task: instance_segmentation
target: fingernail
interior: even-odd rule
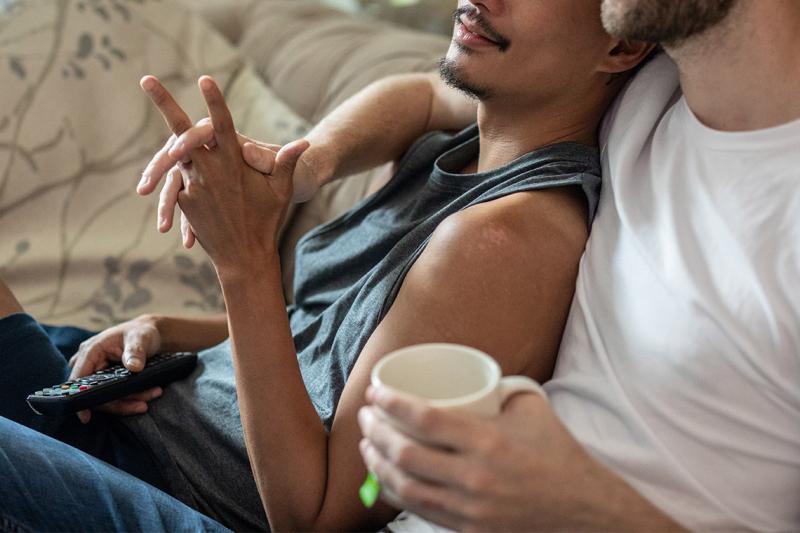
[[[147,182],[149,178],[148,174],[144,173],[143,173],[139,183],[138,184],[138,188],[142,188]]]
[[[159,227],[162,228],[166,225],[166,218],[164,217],[159,217],[158,222]]]
[[[161,397],[163,394],[163,389],[160,387],[158,387],[154,392],[154,397],[157,398]]]

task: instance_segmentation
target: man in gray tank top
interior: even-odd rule
[[[650,45],[613,39],[602,30],[596,4],[580,0],[542,3],[497,0],[459,3],[452,46],[440,69],[446,84],[473,96],[478,103],[478,124],[459,132],[430,133],[409,147],[410,140],[394,134],[392,125],[419,116],[418,106],[433,101],[433,92],[453,90],[429,76],[410,76],[377,83],[330,115],[307,138],[273,152],[253,142],[240,145],[220,92],[211,78],[199,82],[212,121],[194,127],[159,81],[148,77],[141,83],[180,138],[148,167],[138,192],[152,193],[162,173],[179,160],[184,163],[169,173],[159,212],[170,220],[177,200],[189,221],[184,238],[190,244],[196,236],[215,263],[225,297],[231,339],[201,352],[199,366],[188,379],[169,385],[144,415],[111,420],[107,431],[129,434],[147,453],[167,492],[225,525],[236,529],[349,530],[380,526],[397,513],[383,503],[366,510],[355,496],[365,472],[358,450],[359,434],[356,418],[373,364],[388,351],[418,342],[443,341],[472,345],[494,355],[506,374],[525,374],[542,381],[549,377],[572,296],[578,263],[597,203],[600,180],[595,136],[599,119],[630,71],[650,53]],[[294,305],[284,308],[275,238],[290,199],[305,199],[320,183],[387,159],[400,159],[392,179],[378,192],[341,217],[311,232],[298,244]],[[164,347],[180,349],[214,337],[212,326],[162,317],[144,317],[121,326],[149,342],[127,343],[121,334],[119,351],[79,352],[73,373],[88,373],[105,360],[120,360],[135,372],[146,357]],[[444,131],[475,108],[429,110],[428,125]],[[24,371],[0,359],[6,376]],[[0,316],[19,310],[0,301]],[[9,410],[5,415],[25,424],[25,417]]]

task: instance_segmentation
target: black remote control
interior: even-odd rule
[[[116,365],[86,376],[41,390],[29,395],[27,399],[28,405],[39,415],[63,415],[94,407],[157,386],[164,385],[170,382],[184,378],[193,370],[197,362],[197,353],[181,352],[158,354],[148,359],[144,369],[139,372],[131,372],[121,365]]]

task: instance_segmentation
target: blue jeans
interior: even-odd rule
[[[76,416],[46,417],[35,415],[24,400],[30,392],[67,380],[69,372],[66,356],[72,351],[68,346],[63,354],[40,325],[28,315],[16,314],[0,319],[0,531],[11,530],[119,530],[160,531],[186,530],[221,531],[224,527],[178,501],[159,488],[165,486],[150,451],[139,443],[135,436],[113,417],[95,413],[89,425],[80,424]],[[66,343],[74,346],[91,334],[80,330],[58,330],[58,334],[71,336]]]

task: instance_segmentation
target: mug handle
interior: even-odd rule
[[[501,378],[500,383],[501,406],[505,404],[509,398],[517,394],[526,393],[534,393],[540,395],[545,401],[549,400],[546,392],[541,385],[532,379],[526,376],[508,376]]]

